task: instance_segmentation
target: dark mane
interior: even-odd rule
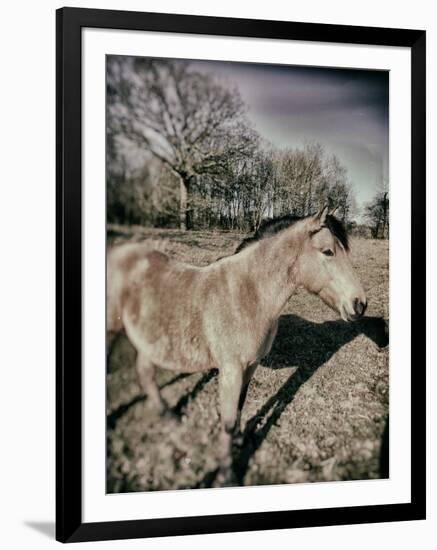
[[[289,227],[298,221],[302,219],[301,217],[292,215],[283,215],[285,216],[264,220],[254,234],[254,235],[243,240],[236,249],[235,253],[239,252],[248,246],[264,238],[272,236],[280,231]]]
[[[240,243],[235,251],[235,254],[254,243],[265,238],[270,237],[291,226],[297,222],[306,218],[293,215],[284,215],[284,216],[263,221],[257,231],[251,236],[246,238]],[[343,223],[335,217],[329,214],[326,218],[326,225],[334,237],[338,239],[347,252],[349,249],[348,234]]]

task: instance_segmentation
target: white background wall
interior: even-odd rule
[[[3,3],[1,12],[0,117],[1,162],[0,170],[0,368],[3,376],[0,385],[0,545],[6,549],[23,548],[41,549],[53,546],[54,497],[55,317],[55,9],[63,4],[52,0],[41,2],[22,1]],[[243,2],[224,0],[215,3],[198,0],[125,1],[107,0],[103,2],[74,0],[73,6],[288,20],[329,23],[414,28],[426,28],[428,36],[428,182],[437,182],[435,155],[436,141],[435,123],[436,107],[430,98],[437,97],[437,20],[433,12],[433,2],[422,0],[407,2],[372,0],[361,3],[344,0],[289,2],[278,0]],[[398,549],[417,547],[426,549],[436,547],[431,537],[437,538],[437,501],[435,493],[429,496],[429,519],[425,522],[416,522],[187,537],[164,539],[99,543],[100,547],[121,548],[169,548],[177,545],[182,549],[218,548],[222,545],[246,545],[258,548],[291,545],[296,548],[334,547],[338,549],[353,549],[383,548],[385,544]],[[437,358],[435,341],[429,338],[428,361],[428,432],[429,436],[428,487],[435,490],[435,476],[429,467],[437,458],[436,445],[437,407],[432,390],[437,390],[436,377],[430,366]],[[436,186],[428,185],[428,233],[429,281],[437,277],[437,265],[433,237],[437,228],[431,205],[436,203]],[[435,321],[436,293],[431,291],[428,284],[429,321]]]

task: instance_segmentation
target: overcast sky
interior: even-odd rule
[[[251,64],[209,61],[203,62],[197,61],[193,64],[198,69],[216,74],[237,85],[244,101],[249,109],[248,116],[261,135],[279,147],[292,146],[302,146],[305,142],[318,141],[323,145],[328,153],[335,153],[347,168],[350,180],[353,186],[359,207],[370,200],[384,179],[388,181],[388,151],[389,147],[388,124],[389,81],[388,72],[379,71],[314,68],[294,66]]]

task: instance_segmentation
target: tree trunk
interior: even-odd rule
[[[374,238],[378,239],[379,237],[379,233],[380,223],[379,220],[376,224],[375,229],[375,236]]]
[[[382,237],[383,239],[386,238],[386,234],[387,216],[387,193],[384,193],[383,198],[383,212],[382,231]]]
[[[192,228],[192,213],[189,207],[189,194],[191,186],[192,180],[194,176],[185,176],[179,175],[180,181],[180,195],[179,218],[179,222],[180,228],[183,232]]]
[[[188,198],[188,191],[184,179],[180,176],[180,200],[179,215],[179,219],[180,229],[184,231],[187,230],[187,220]]]

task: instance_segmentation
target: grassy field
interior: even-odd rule
[[[242,485],[251,485],[378,478],[387,476],[386,455],[389,390],[388,341],[388,241],[352,240],[351,258],[367,293],[369,305],[364,319],[355,323],[345,323],[316,297],[300,291],[290,299],[281,316],[278,333],[271,352],[256,372],[251,382],[242,415],[243,445],[234,452],[234,468]],[[161,418],[149,408],[137,382],[135,367],[135,351],[124,336],[119,339],[113,351],[107,370],[107,492],[163,490],[212,486],[216,470],[216,449],[220,427],[217,390],[217,372],[213,370],[202,374],[180,375],[164,371],[157,373],[164,397],[181,419],[179,423]],[[169,239],[169,253],[174,257],[196,265],[206,265],[221,256],[232,253],[243,235],[229,232],[188,232],[111,226],[107,236],[110,244],[153,237]]]

